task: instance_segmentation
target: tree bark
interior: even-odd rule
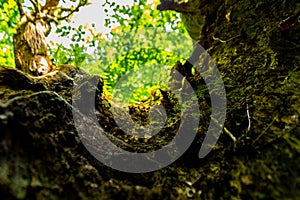
[[[50,31],[51,28],[49,24],[42,19],[37,18],[31,15],[25,15],[21,17],[21,23],[18,25],[17,32],[14,36],[14,48],[15,60],[16,68],[29,74],[36,76],[44,75],[48,73],[52,70],[53,66],[52,62],[49,58],[48,47],[46,41],[46,37]]]

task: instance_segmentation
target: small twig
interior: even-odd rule
[[[251,126],[251,120],[250,116],[249,107],[247,103],[247,110],[248,124],[248,132],[250,130]]]
[[[64,12],[69,12],[66,16],[62,17],[57,17],[57,20],[64,20],[70,17],[73,13],[78,12],[81,7],[84,6],[88,5],[89,4],[88,1],[86,1],[82,3],[78,2],[80,3],[74,8],[60,8],[61,10],[60,15]]]
[[[237,35],[226,40],[223,40],[214,36],[213,34],[212,36],[213,40],[219,41],[223,43],[229,42],[230,41],[240,36],[240,35],[241,34]]]
[[[224,125],[224,130],[229,136],[233,141],[234,142],[236,142],[237,139],[236,138]]]
[[[224,126],[223,128],[224,130],[229,136],[233,141],[234,142],[238,141],[237,140],[235,136]],[[216,119],[212,117],[212,119],[221,129],[222,127],[223,126],[219,124]]]
[[[265,134],[265,133],[272,125],[275,121],[277,119],[278,115],[276,115],[273,120],[265,129],[266,130],[261,131],[263,132],[252,142],[253,146],[259,138],[264,134]]]
[[[226,43],[226,41],[216,37],[213,35],[212,36],[213,40],[219,41],[223,43]]]

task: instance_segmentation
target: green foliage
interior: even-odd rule
[[[49,47],[50,53],[50,55],[54,58],[56,65],[65,64],[65,63],[72,64],[78,66],[83,62],[87,54],[83,52],[85,52],[84,39],[85,41],[84,36],[85,32],[82,29],[82,25],[77,28],[69,26],[62,26],[57,28],[56,33],[60,35],[62,37],[66,37],[71,34],[71,39],[69,47],[63,44],[57,44],[57,45],[54,49],[50,48]]]
[[[123,82],[119,87],[124,89],[118,90],[118,98],[123,100],[128,99],[128,95],[132,95],[129,103],[134,103],[150,96],[151,91],[155,90],[159,86],[156,84],[146,84],[153,82],[154,77],[159,77],[166,82],[169,76],[164,72],[168,70],[166,66],[171,67],[179,60],[184,61],[190,54],[192,47],[191,41],[187,39],[186,43],[176,40],[176,33],[187,35],[178,13],[172,12],[162,12],[155,9],[159,1],[154,1],[148,4],[146,0],[135,0],[132,7],[118,5],[114,2],[106,1],[103,5],[107,14],[106,22],[106,26],[113,29],[109,35],[110,40],[106,42],[100,42],[94,55],[90,56],[87,60],[87,62],[83,67],[86,71],[100,75],[105,80],[105,90],[109,95],[113,93],[116,84],[122,76],[128,75],[128,80]],[[134,76],[129,74],[131,70],[136,71],[142,71]],[[153,40],[150,40],[155,29],[159,30],[158,34],[153,36]],[[157,70],[150,66],[156,66]],[[147,38],[144,41],[141,37]],[[147,48],[152,45],[154,48]],[[160,49],[155,47],[165,47]]]
[[[19,19],[19,15],[16,2],[13,0],[9,0],[7,1],[1,1],[0,4],[0,65],[10,66],[14,66],[14,60],[13,47],[12,49],[13,43],[13,35],[16,31],[16,26]]]

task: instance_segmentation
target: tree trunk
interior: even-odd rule
[[[20,24],[18,25],[17,32],[14,36],[14,48],[15,60],[16,68],[34,76],[39,76],[44,75],[48,73],[52,70],[52,63],[49,58],[48,51],[48,47],[46,41],[46,37],[50,30],[51,26],[42,19],[35,18],[31,14],[22,16]]]

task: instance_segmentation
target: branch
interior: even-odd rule
[[[73,13],[78,12],[81,7],[91,4],[87,1],[89,0],[84,0],[82,3],[81,0],[80,0],[78,4],[75,8],[61,8],[60,16],[61,16],[63,12],[69,12],[66,16],[62,17],[57,17],[57,20],[64,20],[70,17]]]
[[[76,7],[67,8],[63,7],[58,7],[57,5],[59,4],[59,0],[47,0],[45,5],[42,7],[42,11],[46,14],[44,18],[47,19],[52,22],[58,23],[59,20],[64,20],[70,17],[73,13],[78,12],[81,7],[91,4],[87,1],[89,0],[79,0],[79,1]],[[64,14],[66,14],[65,16],[61,16]]]
[[[46,0],[46,2],[44,6],[42,7],[42,11],[45,10],[49,10],[53,7],[57,7],[59,3],[60,0]]]
[[[21,18],[25,15],[22,5],[21,1],[23,0],[17,0],[17,4],[19,12],[20,12]]]
[[[237,140],[235,136],[224,126],[224,130],[232,140],[234,142],[238,141]]]
[[[37,14],[39,13],[38,5],[38,2],[33,0],[30,0],[30,1],[34,7],[36,15]]]

